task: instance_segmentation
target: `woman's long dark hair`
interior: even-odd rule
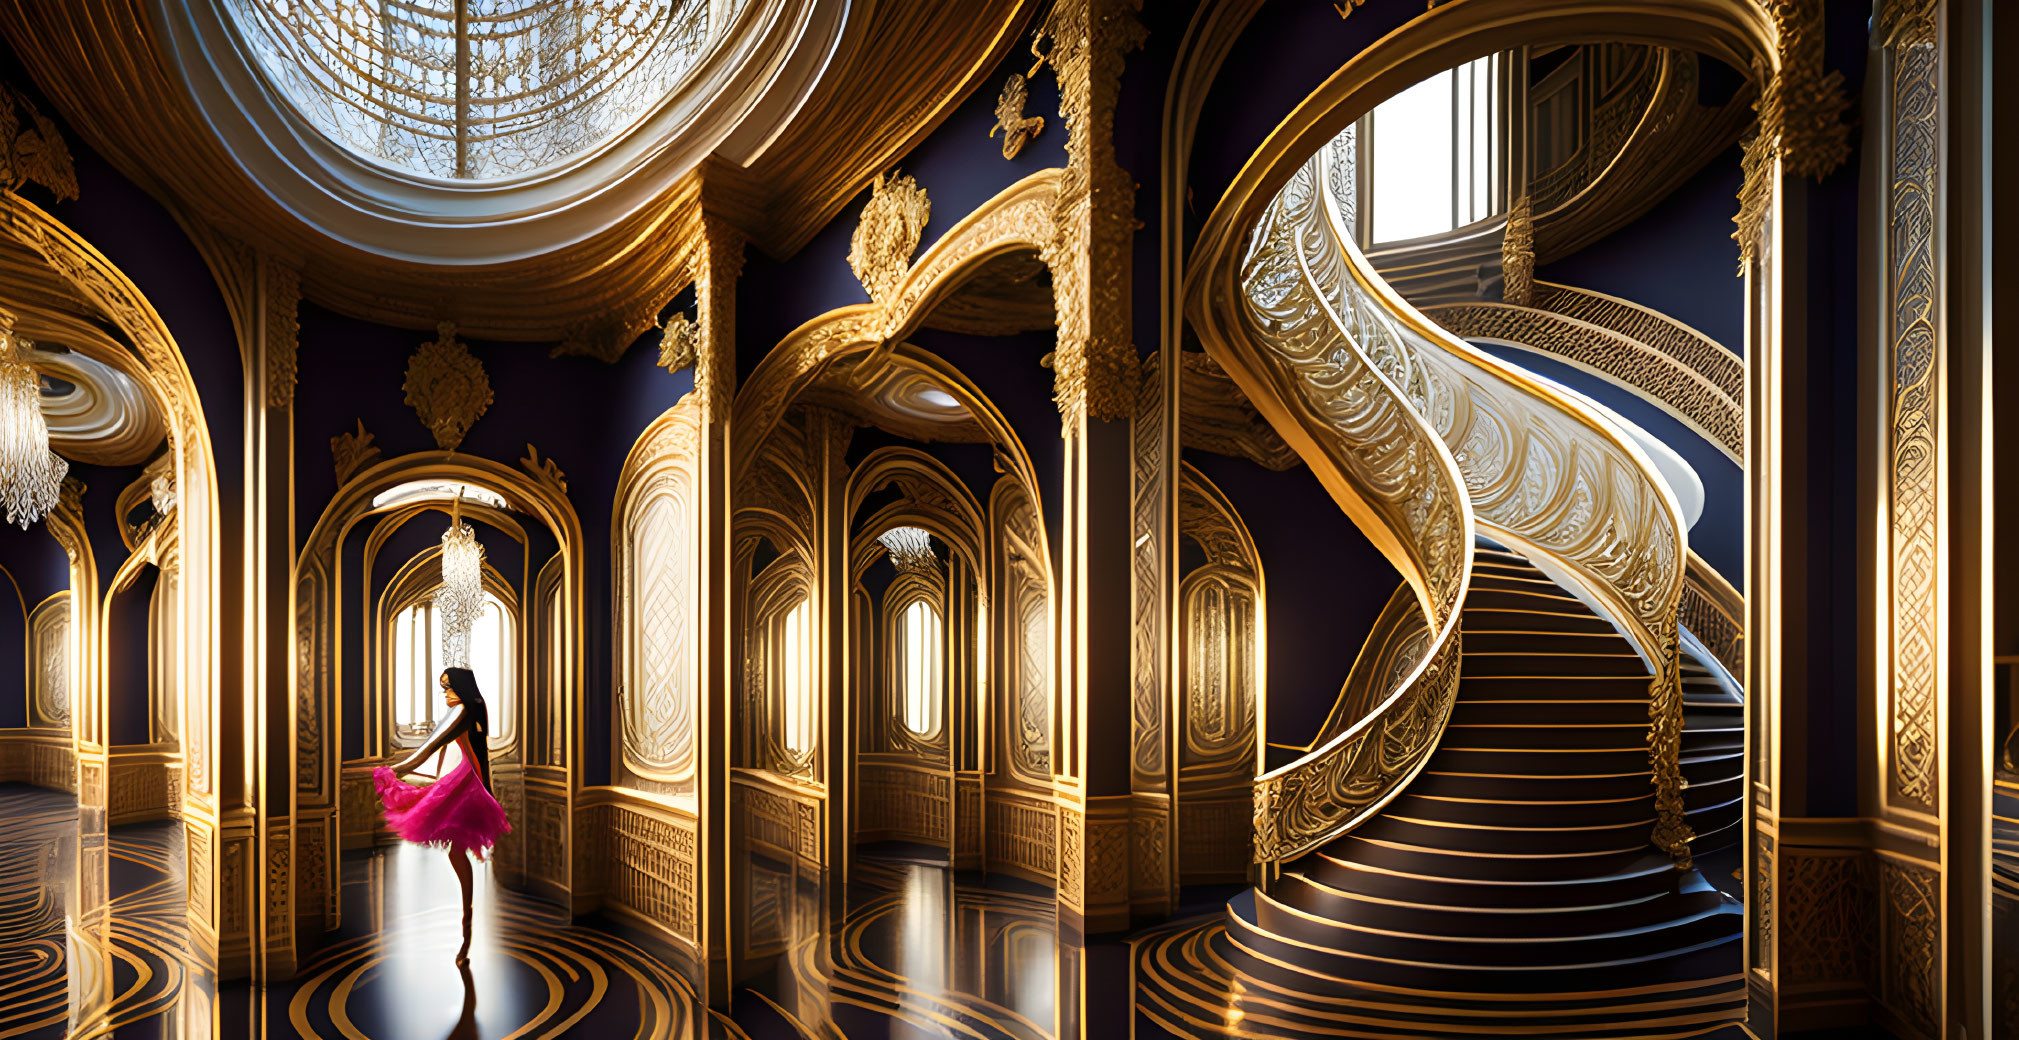
[[[461,701],[463,714],[470,722],[469,747],[480,778],[488,789],[491,777],[488,759],[488,743],[489,725],[487,703],[472,672],[469,668],[451,667],[444,670],[451,689]]]

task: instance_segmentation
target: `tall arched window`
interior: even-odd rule
[[[895,665],[897,669],[902,723],[914,735],[929,738],[937,734],[941,725],[945,672],[943,624],[938,610],[926,599],[918,598],[904,608],[897,627]]]
[[[400,611],[393,620],[392,659],[393,736],[396,743],[411,746],[421,743],[449,711],[438,678],[444,667],[441,656],[439,616],[431,596]],[[511,617],[502,600],[486,590],[483,609],[474,623],[471,635],[471,669],[484,696],[492,727],[491,743],[506,743],[514,739],[517,697],[513,696],[515,639]]]
[[[806,756],[813,747],[817,705],[813,690],[811,604],[810,599],[801,598],[776,621],[772,652],[775,702],[779,705],[782,741],[788,751],[797,756]]]

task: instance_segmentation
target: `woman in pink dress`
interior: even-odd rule
[[[467,854],[474,850],[480,858],[511,828],[505,813],[492,792],[488,753],[488,715],[485,701],[469,668],[452,667],[443,671],[440,682],[452,711],[437,727],[424,744],[394,766],[375,768],[374,777],[390,829],[409,842],[445,848],[461,886],[463,942],[456,959],[458,964],[467,963],[472,924],[472,869]],[[458,764],[434,782],[418,787],[399,780],[452,743],[456,744],[461,754]]]

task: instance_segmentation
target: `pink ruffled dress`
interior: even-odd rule
[[[472,762],[466,757],[445,775],[426,786],[414,786],[403,781],[389,768],[381,766],[374,770],[375,784],[384,806],[384,814],[390,828],[407,842],[475,852],[481,858],[511,827],[504,810],[479,777]]]

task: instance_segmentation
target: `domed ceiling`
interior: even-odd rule
[[[738,242],[780,257],[794,253],[880,173],[948,116],[1018,39],[1038,0],[982,5],[913,0],[68,0],[5,7],[0,28],[35,82],[85,143],[178,212],[207,254],[249,245],[298,270],[304,298],[363,319],[424,330],[451,319],[470,337],[554,342],[606,357],[623,348],[688,281],[704,215]]]
[[[424,176],[464,179],[496,178],[545,170],[586,153],[643,120],[686,77],[717,30],[732,22],[737,4],[712,4],[707,0],[414,0],[394,4],[361,0],[225,0],[231,22],[267,80],[308,124],[352,152]]]

